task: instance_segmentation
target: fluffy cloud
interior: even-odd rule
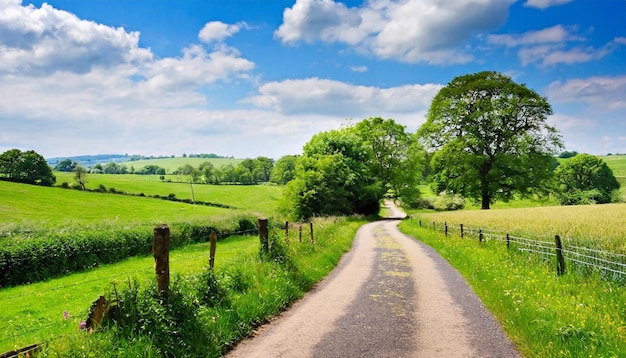
[[[199,32],[198,36],[201,41],[205,43],[220,42],[240,31],[242,28],[246,28],[248,26],[244,23],[232,24],[226,24],[219,21],[207,22],[204,27]]]
[[[565,4],[570,2],[574,0],[527,0],[524,6],[531,7],[533,7],[541,9],[545,9],[554,6]]]
[[[39,8],[32,6],[21,6],[20,1],[4,1],[0,7],[0,71],[7,73],[21,73],[42,74],[58,71],[67,71],[81,73],[86,73],[94,67],[109,67],[124,63],[138,63],[151,60],[153,55],[150,50],[138,47],[139,32],[126,32],[123,28],[115,28],[80,19],[70,13],[56,9],[45,3]]]
[[[503,45],[509,47],[514,47],[524,45],[533,45],[551,43],[560,43],[573,40],[578,41],[584,40],[582,37],[572,34],[572,30],[576,28],[570,28],[568,29],[561,25],[555,25],[555,26],[536,31],[531,31],[521,34],[517,34],[511,35],[507,34],[491,35],[488,36],[488,42],[492,44]]]
[[[455,1],[419,0],[396,1],[390,0],[371,0],[362,7],[349,8],[332,0],[297,0],[293,7],[284,10],[283,23],[274,35],[286,44],[292,44],[300,41],[311,42],[318,41],[344,43],[355,47],[360,51],[373,54],[378,57],[412,63],[426,62],[436,64],[466,63],[472,59],[471,55],[456,49],[476,34],[493,29],[503,24],[508,15],[508,8],[515,0],[459,0]]]
[[[626,99],[624,95],[626,92],[626,76],[620,76],[616,77],[594,77],[583,79],[573,79],[563,82],[558,81],[550,84],[547,90],[547,94],[550,100],[562,103],[584,103],[592,105],[598,109],[622,109],[626,108]]]
[[[299,80],[290,80],[266,83],[259,88],[259,94],[245,100],[261,108],[269,108],[285,114],[307,114],[318,113],[346,118],[359,118],[365,116],[384,116],[393,114],[426,111],[435,95],[442,86],[437,84],[411,85],[389,88],[382,88],[352,85],[337,81],[314,78]]]

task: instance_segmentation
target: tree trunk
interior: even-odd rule
[[[483,191],[482,198],[482,203],[481,210],[489,210],[490,208],[490,197],[488,193],[484,193]]]

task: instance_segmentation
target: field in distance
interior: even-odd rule
[[[180,158],[175,158],[150,159],[133,161],[120,162],[116,164],[128,166],[128,168],[133,167],[137,170],[147,165],[156,165],[165,169],[167,173],[172,173],[180,167],[188,164],[196,168],[201,164],[207,162],[211,163],[215,168],[219,168],[224,165],[231,164],[236,166],[243,161],[243,159],[225,158]]]

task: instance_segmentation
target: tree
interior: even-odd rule
[[[282,185],[286,184],[294,178],[295,176],[296,163],[298,156],[294,155],[287,155],[280,158],[275,164],[272,170],[270,178],[270,182]]]
[[[266,157],[260,156],[254,159],[255,168],[254,171],[255,181],[266,182],[270,181],[270,177],[274,166],[274,161]]]
[[[603,160],[595,156],[587,154],[578,154],[562,164],[555,171],[555,177],[558,189],[557,195],[560,199],[562,205],[590,204],[591,203],[608,203],[614,200],[617,196],[620,185],[612,171]]]
[[[386,189],[391,189],[394,195],[403,199],[404,204],[410,205],[417,202],[420,195],[418,185],[424,172],[425,152],[415,137],[407,133],[404,126],[397,123],[392,119],[384,119],[377,117],[364,120],[356,124],[354,128],[356,132],[363,140],[370,152],[372,175],[376,177]]]
[[[56,171],[65,172],[70,172],[74,170],[78,164],[76,161],[73,161],[69,159],[65,159],[61,161],[54,167],[55,172]]]
[[[81,190],[85,190],[86,188],[86,179],[88,171],[87,169],[80,165],[77,165],[73,170],[74,174],[74,178],[75,180],[81,188]]]
[[[39,184],[49,186],[55,184],[56,178],[52,173],[52,170],[45,159],[39,154],[32,150],[22,152],[18,149],[11,149],[0,155],[0,174],[9,180],[32,184]]]
[[[436,191],[453,191],[481,203],[481,209],[490,209],[490,204],[498,200],[507,200],[518,194],[525,196],[537,191],[546,191],[551,173],[552,158],[562,146],[558,131],[547,123],[547,116],[553,112],[546,99],[524,85],[517,84],[508,77],[496,72],[482,72],[454,78],[448,85],[440,90],[433,100],[426,120],[417,133],[428,149],[436,150],[431,162]]]
[[[376,214],[379,209],[379,202],[385,191],[380,182],[372,174],[369,168],[371,162],[370,153],[362,139],[356,135],[352,127],[315,134],[304,147],[304,154],[297,159],[295,178],[288,183],[281,206],[283,211],[294,219],[307,219],[314,216],[362,214]]]

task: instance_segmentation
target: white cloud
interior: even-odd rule
[[[353,66],[349,68],[352,70],[350,71],[357,72],[367,72],[368,70],[367,66]]]
[[[205,25],[200,31],[198,35],[199,39],[204,43],[221,42],[230,37],[238,32],[243,28],[248,26],[243,22],[235,24],[228,24],[218,21],[213,21],[205,24]]]
[[[555,25],[555,26],[536,31],[529,31],[522,34],[506,34],[488,35],[488,42],[492,44],[503,45],[509,47],[514,47],[522,45],[532,45],[550,43],[562,43],[568,41],[574,40],[578,41],[583,39],[579,36],[573,35],[570,30],[561,25]]]
[[[560,64],[565,64],[569,65],[579,63],[583,63],[600,60],[614,51],[618,46],[626,44],[626,40],[622,37],[618,37],[598,49],[592,46],[571,46],[571,42],[582,42],[586,40],[583,36],[575,34],[576,27],[565,27],[562,25],[556,25],[548,28],[536,31],[530,31],[520,34],[504,34],[490,35],[486,38],[488,43],[495,45],[510,47],[521,47],[518,51],[518,56],[523,66],[533,64],[539,67],[551,67]]]
[[[80,19],[68,12],[56,9],[45,3],[39,8],[32,6],[21,6],[19,1],[5,1],[0,8],[0,72],[42,74],[58,71],[85,73],[96,67],[109,67],[124,63],[139,63],[151,60],[153,56],[150,50],[138,47],[139,32],[128,32],[122,28],[115,28]]]
[[[413,85],[385,88],[352,85],[337,81],[312,78],[298,80],[290,80],[266,83],[259,88],[259,94],[245,100],[261,108],[270,108],[276,111],[287,114],[306,114],[319,113],[346,118],[358,118],[366,116],[387,116],[392,114],[418,112],[427,110],[433,98],[442,86],[437,84]]]
[[[547,90],[547,95],[551,101],[563,103],[584,103],[592,105],[601,111],[622,109],[626,108],[626,76],[617,76],[613,77],[601,76],[582,79],[571,79],[564,82],[559,81],[551,83]]]
[[[292,44],[300,41],[311,42],[318,41],[344,43],[355,47],[360,51],[373,54],[378,57],[412,63],[424,62],[438,64],[465,63],[471,61],[472,56],[457,48],[476,34],[496,28],[505,22],[508,15],[508,8],[515,0],[461,0],[444,2],[436,0],[408,0],[404,1],[382,0],[371,0],[361,7],[348,8],[344,4],[329,0],[297,0],[293,7],[284,10],[283,23],[274,35],[286,44]]]
[[[531,7],[533,7],[541,9],[545,9],[554,6],[556,6],[568,3],[574,0],[527,0],[524,6]]]
[[[181,58],[167,58],[156,61],[150,64],[146,73],[148,78],[147,85],[156,88],[166,87],[170,88],[179,87],[197,86],[202,84],[213,83],[219,80],[225,80],[233,76],[243,76],[254,67],[254,63],[241,57],[237,50],[233,48],[225,46],[218,47],[215,51],[208,53],[201,46],[195,45],[184,49],[184,56]]]

